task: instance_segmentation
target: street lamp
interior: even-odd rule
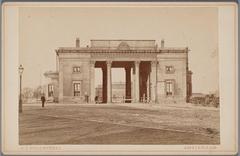
[[[22,110],[22,92],[21,94],[22,90],[22,77],[23,71],[24,69],[22,65],[20,65],[18,69],[19,69],[20,79],[20,89],[19,102],[19,111],[21,114]]]

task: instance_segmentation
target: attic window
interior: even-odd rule
[[[81,67],[77,66],[73,67],[73,72],[76,73],[80,73],[81,71]]]
[[[174,73],[174,71],[175,71],[173,66],[166,66],[165,69],[166,73],[169,74]]]

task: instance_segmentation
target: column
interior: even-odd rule
[[[91,103],[95,103],[95,61],[90,61],[90,101]]]
[[[59,65],[59,95],[58,100],[61,104],[62,103],[64,99],[63,96],[63,69],[64,71],[63,67],[64,68],[61,62]]]
[[[59,58],[58,60],[58,55],[56,53],[56,71],[59,71],[59,61],[58,63]]]
[[[129,66],[125,67],[125,72],[126,80],[126,84],[125,91],[126,91],[125,95],[125,99],[131,99],[131,68],[132,67]],[[129,103],[131,102],[131,100],[127,100],[124,102]]]
[[[150,84],[149,86],[150,82],[149,84],[150,80],[149,82],[150,79],[148,78],[150,77],[148,72],[147,77],[147,82],[146,86],[147,88],[147,92],[146,96],[147,98],[147,102],[149,102],[150,93],[149,88]]]
[[[102,101],[103,103],[107,103],[107,72],[106,63],[102,68],[103,79],[102,80]]]
[[[157,81],[157,61],[152,61],[151,64],[151,72],[150,77],[151,91],[151,102],[155,103],[156,101],[156,91],[157,83],[156,85]]]
[[[111,80],[111,66],[112,62],[111,61],[107,61],[107,103],[111,103],[112,101],[112,94],[111,91],[112,93]]]
[[[155,94],[155,103],[158,103],[158,78],[159,80],[158,75],[159,63],[160,62],[156,61],[156,81]]]
[[[139,88],[139,67],[140,61],[136,61],[135,64],[135,93],[134,91],[135,95],[135,102],[139,102],[139,93],[140,95]]]
[[[135,65],[133,65],[133,81],[131,82],[133,82],[132,86],[133,84],[132,89],[132,97],[133,101],[131,102],[135,102],[136,97],[134,96],[136,95],[135,93],[135,89],[136,87],[135,86],[136,82],[135,84],[136,78],[135,74],[136,75]]]

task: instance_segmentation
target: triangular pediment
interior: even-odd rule
[[[118,47],[118,50],[130,50],[130,46],[125,42],[121,42]]]

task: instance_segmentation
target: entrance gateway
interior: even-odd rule
[[[48,78],[47,91],[47,98],[51,98],[55,101],[62,103],[68,102],[87,103],[95,103],[96,98],[95,81],[95,68],[100,68],[102,71],[102,103],[112,103],[112,79],[111,68],[124,68],[126,73],[125,96],[123,102],[134,103],[145,102],[158,103],[162,103],[170,101],[175,101],[180,102],[188,101],[192,91],[191,77],[192,73],[189,69],[188,64],[188,47],[178,48],[170,48],[164,46],[164,40],[161,40],[161,45],[159,48],[155,40],[91,40],[91,45],[86,47],[80,47],[80,41],[77,37],[75,47],[61,47],[56,50],[56,72],[50,71],[43,74]]]

